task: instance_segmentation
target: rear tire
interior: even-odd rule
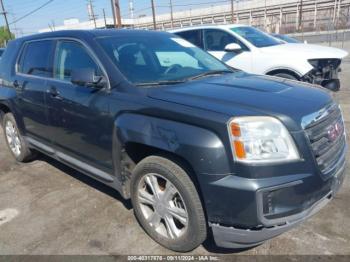
[[[3,130],[5,138],[6,143],[11,153],[15,159],[19,162],[26,162],[31,160],[35,157],[35,153],[31,151],[26,142],[22,136],[17,126],[17,124],[14,117],[12,113],[6,113],[3,118]]]
[[[163,246],[174,251],[185,252],[192,250],[200,245],[207,238],[207,228],[206,221],[202,205],[196,188],[189,176],[179,165],[165,158],[156,156],[150,156],[141,161],[135,168],[131,181],[131,198],[135,215],[141,225],[150,237]]]

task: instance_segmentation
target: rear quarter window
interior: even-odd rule
[[[53,40],[43,40],[30,42],[25,43],[22,49],[18,63],[17,72],[24,74],[45,77],[52,77],[53,72],[52,67],[50,64],[50,58],[52,54],[53,48]]]

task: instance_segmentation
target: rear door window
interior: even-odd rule
[[[52,54],[54,42],[51,40],[42,40],[40,41],[29,42],[25,44],[19,62],[17,71],[24,74],[37,76],[44,77],[52,77],[52,71],[53,73],[52,67],[50,63],[50,59]]]

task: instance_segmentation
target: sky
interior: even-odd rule
[[[84,21],[88,20],[87,6],[88,0],[51,0],[51,2],[36,12],[20,20],[20,18],[49,1],[50,0],[3,0],[5,9],[8,13],[8,19],[10,24],[10,28],[17,36],[37,33],[39,29],[46,28],[52,25],[62,25],[64,19],[73,18],[77,18],[81,21]],[[215,5],[219,3],[223,4],[231,2],[228,0],[172,0],[174,11],[193,9]],[[105,9],[107,18],[112,16],[111,5],[111,0],[92,0],[95,14],[100,18],[103,18],[103,9]],[[151,15],[151,0],[133,0],[134,6],[135,17],[142,15]],[[157,13],[170,13],[169,0],[154,0]],[[120,0],[121,10],[121,14],[123,18],[129,18],[129,0]],[[0,16],[0,25],[5,25],[4,18]]]

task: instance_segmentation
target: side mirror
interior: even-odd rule
[[[105,85],[104,77],[95,75],[95,70],[91,68],[81,68],[79,69],[73,69],[71,72],[71,82],[76,85],[91,87],[100,88],[104,87]]]
[[[242,50],[241,46],[235,43],[229,43],[231,44],[227,44],[225,47],[225,51],[228,52],[235,52],[240,51]]]

